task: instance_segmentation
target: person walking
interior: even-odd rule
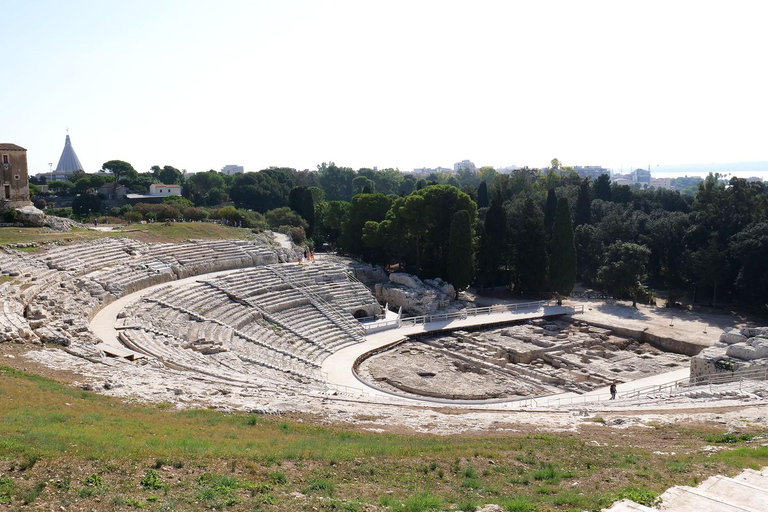
[[[610,392],[611,396],[610,400],[615,400],[617,391],[616,382],[612,382],[612,383],[610,386]]]

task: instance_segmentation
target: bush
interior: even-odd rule
[[[207,211],[197,207],[187,207],[182,210],[183,216],[186,219],[194,221],[204,220],[208,218],[209,215]]]
[[[18,222],[19,212],[12,208],[11,209],[5,210],[0,213],[0,218],[2,222],[11,223]]]
[[[130,211],[126,213],[125,213],[123,217],[125,221],[130,222],[139,222],[144,219],[144,217],[142,213],[137,211]]]
[[[43,198],[39,197],[41,198],[36,198],[35,202],[34,203],[36,208],[40,209],[41,210],[45,210],[47,206],[47,201]]]
[[[161,221],[181,218],[181,214],[178,208],[168,204],[157,204],[139,203],[133,206],[133,211],[138,211],[147,219],[153,218]]]
[[[294,244],[298,245],[302,245],[306,240],[306,235],[305,231],[303,227],[291,227],[289,230],[289,235]]]
[[[75,198],[72,202],[72,212],[78,216],[83,216],[91,214],[91,213],[98,214],[101,206],[101,200],[98,196],[87,194],[85,195],[81,195]]]
[[[293,227],[302,227],[305,231],[308,227],[307,222],[298,214],[288,207],[282,207],[266,212],[265,217],[267,224],[273,229],[278,228],[285,225]]]

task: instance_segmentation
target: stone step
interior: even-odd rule
[[[747,469],[733,479],[763,489],[768,489],[768,468],[763,468],[762,472],[750,469]]]
[[[615,503],[613,506],[608,509],[603,509],[603,512],[658,512],[657,510],[634,502],[630,500],[625,499]]]
[[[718,475],[711,477],[696,487],[678,486],[670,488],[661,495],[661,503],[657,510],[633,502],[629,500],[623,500],[614,504],[602,512],[629,512],[633,511],[648,512],[656,510],[675,512],[764,512],[768,511],[768,467],[760,471],[747,469],[734,478]]]
[[[729,503],[730,496],[720,496],[701,491],[696,488],[682,486],[678,486],[667,490],[661,495],[662,503],[659,509],[664,511],[685,512],[766,512],[766,507],[758,509],[736,505]]]
[[[697,487],[696,489],[710,495],[726,498],[729,504],[760,510],[768,510],[768,490],[748,483],[723,476],[718,475],[708,479]]]

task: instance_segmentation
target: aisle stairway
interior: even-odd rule
[[[733,478],[717,475],[706,480],[697,487],[677,486],[669,489],[661,495],[661,502],[657,509],[638,504],[628,500],[619,501],[603,512],[656,512],[657,510],[675,512],[768,512],[768,466],[761,471],[746,469],[739,475]]]

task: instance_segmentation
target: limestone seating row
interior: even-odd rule
[[[259,295],[250,297],[248,300],[249,303],[257,305],[269,313],[274,313],[287,310],[309,304],[309,299],[292,289],[269,292]]]
[[[179,325],[180,322],[173,318],[167,319],[163,319],[163,309],[176,309],[180,312],[190,317],[200,321],[208,321],[208,323],[215,323],[229,329],[234,333],[247,340],[261,345],[273,351],[281,353],[290,358],[294,358],[305,364],[312,366],[319,366],[319,363],[313,355],[302,353],[304,348],[304,344],[300,342],[296,345],[283,343],[275,346],[266,345],[262,340],[232,328],[233,327],[223,324],[220,320],[207,318],[196,312],[163,302],[158,299],[145,299],[145,303],[154,303],[160,306],[166,306],[157,309],[161,311],[153,312],[149,316],[152,320],[148,319],[142,327],[149,330],[154,331],[158,330],[152,325],[159,323],[166,330],[175,325]],[[174,335],[182,338],[181,334],[187,334],[188,330],[183,333],[175,333]]]
[[[180,288],[169,287],[158,291],[153,298],[176,307],[182,307],[200,314],[207,316],[206,313],[231,300],[223,293],[214,289],[197,285],[191,285]]]
[[[280,371],[289,373],[300,377],[318,380],[319,376],[319,366],[285,354],[281,352],[270,350],[261,345],[252,342],[242,337],[236,336],[232,340],[233,353],[242,360],[250,363]]]
[[[158,244],[150,247],[148,254],[156,258],[166,262],[175,262],[182,265],[192,265],[209,262],[210,260],[221,259],[247,259],[252,261],[252,257],[243,251],[237,246],[231,243],[221,242],[214,242],[199,241],[183,244]]]
[[[372,304],[377,301],[362,284],[349,282],[343,282],[331,283],[319,286],[318,293],[323,294],[327,294],[329,303],[330,301],[337,308],[352,313],[360,306],[364,306]]]
[[[279,334],[268,327],[264,327],[255,321],[247,330],[240,330],[236,331],[242,338],[267,350],[298,355],[302,359],[312,362],[313,365],[319,365],[326,356],[331,353],[316,345],[309,343],[293,335],[290,331],[282,330]]]
[[[139,329],[122,330],[119,335],[122,342],[132,350],[150,355],[170,367],[193,371],[225,380],[244,382],[251,380],[252,376],[244,372],[233,371],[232,365],[223,365],[214,357],[191,350],[182,349],[178,344],[174,344],[171,337],[158,335]]]
[[[155,274],[148,270],[138,270],[129,266],[116,266],[89,272],[88,277],[92,280],[118,296],[123,294],[126,290],[139,287],[140,282],[153,276]]]
[[[239,297],[246,298],[254,295],[258,295],[272,291],[289,289],[290,285],[286,283],[274,274],[261,269],[256,268],[241,272],[212,281],[211,283]]]
[[[115,264],[121,264],[131,257],[123,244],[117,243],[102,244],[93,243],[80,245],[67,250],[69,246],[65,246],[54,254],[50,254],[45,258],[46,262],[50,268],[63,271],[72,271],[78,273],[84,273],[96,269]]]
[[[6,332],[12,339],[19,338],[27,338],[31,336],[31,328],[21,313],[21,305],[18,303],[5,298],[0,298],[2,302],[2,307],[0,310],[0,332]],[[0,336],[4,338],[6,336]]]
[[[350,337],[334,323],[319,311],[312,304],[292,309],[286,312],[279,313],[274,316],[284,323],[289,323],[292,329],[313,341],[330,352],[337,350],[341,345],[345,345],[350,341]]]

